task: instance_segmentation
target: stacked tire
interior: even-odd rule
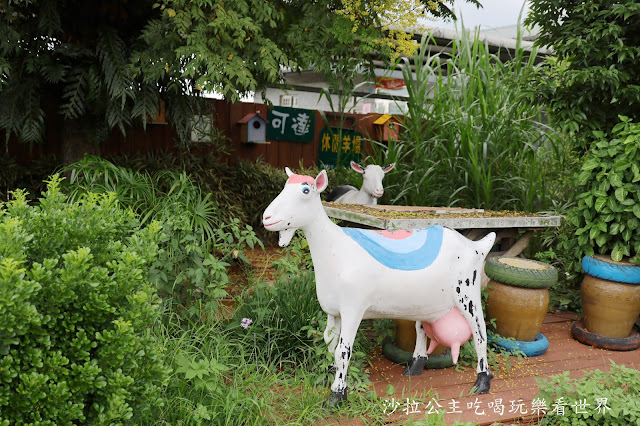
[[[549,341],[540,331],[548,310],[549,302],[549,288],[557,282],[558,274],[554,267],[545,263],[528,259],[515,257],[495,257],[487,259],[485,266],[485,273],[490,279],[488,284],[487,317],[495,320],[495,333],[489,337],[493,343],[509,351],[521,351],[527,356],[537,356],[547,352],[549,345]]]
[[[616,262],[605,256],[585,256],[582,261],[582,268],[586,275],[581,286],[581,293],[583,313],[583,318],[572,326],[572,336],[578,341],[584,344],[607,350],[628,351],[640,348],[640,333],[634,329],[634,323],[640,314],[640,267],[626,262]]]

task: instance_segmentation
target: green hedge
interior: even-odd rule
[[[84,423],[102,424],[125,423],[161,403],[160,392],[168,376],[160,348],[149,329],[158,316],[158,298],[148,280],[149,265],[157,257],[160,226],[155,223],[141,229],[134,214],[120,209],[113,194],[89,194],[72,203],[59,190],[60,177],[53,176],[38,204],[30,206],[23,191],[15,191],[13,201],[0,206],[0,345],[0,424],[41,424],[58,425]]]

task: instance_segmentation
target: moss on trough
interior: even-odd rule
[[[338,209],[355,213],[368,215],[380,219],[433,219],[456,218],[504,218],[527,217],[537,217],[544,218],[544,216],[532,213],[505,210],[499,211],[476,209],[441,208],[417,209],[411,207],[404,209],[398,206],[378,206],[374,207],[366,205],[324,202],[324,206]]]

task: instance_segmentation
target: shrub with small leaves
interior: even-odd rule
[[[628,117],[620,116],[620,122],[613,129],[613,137],[609,138],[601,131],[593,132],[596,139],[591,145],[590,150],[585,156],[581,170],[577,177],[578,191],[578,205],[570,214],[568,219],[578,228],[576,232],[579,247],[585,255],[608,254],[615,261],[621,261],[626,255],[632,264],[640,264],[640,123],[634,123]]]
[[[158,317],[158,299],[148,279],[149,266],[157,256],[160,227],[155,221],[143,229],[132,212],[120,209],[114,194],[87,194],[72,202],[58,189],[61,179],[56,175],[48,181],[47,190],[35,205],[28,204],[24,191],[15,191],[13,200],[0,206],[0,356],[0,424],[41,424],[45,425],[96,424],[121,424],[161,403],[160,392],[168,377],[160,348],[149,327]]]
[[[638,391],[640,387],[640,377],[637,370],[620,365],[611,361],[611,366],[609,371],[596,370],[586,371],[581,378],[569,378],[569,371],[544,379],[537,379],[539,387],[539,397],[534,399],[541,412],[547,414],[539,421],[539,425],[609,425],[640,424],[640,405],[638,401]]]

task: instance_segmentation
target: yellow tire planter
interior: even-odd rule
[[[490,279],[488,286],[487,315],[488,319],[495,318],[496,322],[495,331],[501,336],[524,342],[532,342],[536,340],[548,310],[549,302],[549,293],[548,288],[557,281],[557,270],[550,265],[540,262],[522,258],[499,257],[488,259],[485,265],[485,272]]]

